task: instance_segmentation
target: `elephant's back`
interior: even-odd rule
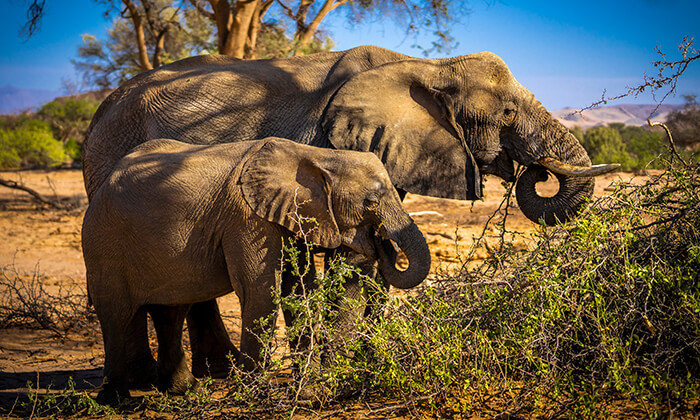
[[[359,47],[346,51],[321,53],[305,56],[265,60],[239,60],[228,56],[210,55],[187,58],[138,75],[118,88],[101,104],[91,122],[83,148],[83,168],[86,190],[90,199],[108,176],[118,161],[137,145],[154,138],[171,138],[194,144],[211,144],[249,140],[271,136],[289,138],[302,143],[314,143],[321,134],[319,122],[330,97],[347,78],[368,68],[407,57],[378,47]]]

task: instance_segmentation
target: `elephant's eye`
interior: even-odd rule
[[[504,119],[506,124],[508,125],[513,123],[515,119],[516,113],[516,112],[515,108],[507,107],[504,110]]]
[[[379,199],[377,197],[371,196],[364,199],[364,207],[369,210],[374,210],[378,207],[379,203]]]

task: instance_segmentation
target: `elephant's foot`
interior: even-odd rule
[[[166,392],[173,395],[182,395],[190,389],[194,389],[197,385],[197,381],[188,368],[184,356],[172,372],[164,372],[162,368],[157,383],[157,388],[162,392]]]
[[[151,386],[156,383],[158,377],[157,372],[157,363],[149,352],[147,354],[132,360],[128,363],[129,367],[129,387],[132,389],[144,390],[151,389]]]
[[[216,300],[193,304],[187,317],[192,355],[192,372],[196,378],[210,376],[216,378],[224,378],[228,376],[232,366],[240,360],[240,352],[230,340],[220,315]]]
[[[127,399],[130,398],[130,394],[128,388],[121,386],[116,386],[106,381],[103,385],[96,398],[97,403],[104,405],[108,405],[114,407],[118,406]]]

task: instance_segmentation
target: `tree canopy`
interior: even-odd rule
[[[413,45],[425,52],[448,52],[456,44],[450,34],[450,25],[468,12],[467,3],[448,0],[94,0],[105,9],[105,15],[115,17],[106,39],[101,40],[90,34],[83,35],[83,45],[79,47],[78,56],[74,63],[88,84],[102,88],[115,86],[138,73],[187,56],[205,53],[217,53],[246,59],[290,56],[330,50],[334,44],[329,34],[324,31],[323,24],[331,15],[351,23],[387,19],[404,28],[407,36],[416,36],[427,31],[434,35],[429,45]],[[27,20],[23,33],[28,37],[36,30],[44,13],[45,1],[32,0],[28,7]]]

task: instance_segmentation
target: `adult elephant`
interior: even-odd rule
[[[573,216],[593,192],[593,176],[610,168],[590,168],[590,159],[578,141],[513,76],[504,62],[495,54],[484,52],[446,59],[417,59],[377,47],[365,46],[349,50],[282,59],[244,61],[217,55],[192,57],[141,74],[121,86],[106,99],[95,114],[83,149],[83,169],[87,195],[90,199],[121,158],[134,147],[154,138],[172,138],[195,144],[210,144],[277,136],[320,147],[372,151],[382,160],[397,190],[443,198],[475,200],[482,196],[482,173],[495,174],[507,181],[515,181],[513,161],[528,166],[517,185],[516,198],[526,217],[551,223]],[[188,317],[195,374],[225,374],[228,364],[225,356],[231,348],[214,300],[194,305]],[[546,166],[560,181],[559,193],[544,199],[535,193],[535,183],[547,178]],[[132,370],[154,366],[147,346],[130,355]],[[146,334],[145,323],[137,333]]]

